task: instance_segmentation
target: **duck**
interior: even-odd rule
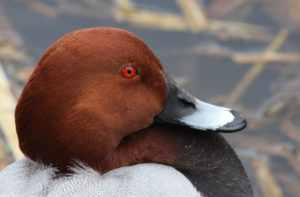
[[[167,196],[240,197],[253,196],[252,188],[242,163],[230,145],[220,134],[240,131],[246,127],[246,121],[242,114],[234,110],[210,104],[200,100],[179,86],[166,71],[160,61],[143,40],[134,34],[122,29],[111,27],[95,27],[75,31],[67,34],[54,43],[45,51],[23,89],[15,110],[15,123],[20,148],[26,157],[7,166],[0,174],[0,196],[150,196]]]

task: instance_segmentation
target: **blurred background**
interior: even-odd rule
[[[160,59],[168,72],[173,75],[177,82],[196,96],[208,102],[233,108],[245,114],[249,123],[248,128],[241,132],[224,135],[239,155],[246,169],[253,186],[256,197],[296,197],[300,195],[300,30],[300,0],[155,0],[149,1],[141,0],[0,0],[0,166],[0,170],[23,155],[18,150],[13,116],[17,99],[25,83],[39,59],[48,46],[65,34],[77,29],[98,26],[110,26],[124,28],[136,34],[144,40]]]

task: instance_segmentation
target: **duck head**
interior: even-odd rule
[[[15,113],[16,125],[20,147],[26,156],[33,160],[56,166],[61,169],[65,169],[76,160],[81,160],[102,173],[123,166],[147,162],[163,163],[190,172],[192,164],[187,164],[186,154],[194,158],[201,152],[208,146],[218,149],[220,158],[226,157],[223,151],[228,151],[228,157],[234,158],[236,165],[241,166],[240,162],[230,147],[216,132],[232,132],[240,130],[246,126],[246,122],[240,114],[233,110],[204,103],[182,89],[174,82],[164,69],[159,60],[142,40],[133,34],[120,29],[102,27],[79,30],[66,35],[49,47],[42,57],[24,88],[17,105]],[[190,151],[196,142],[198,148]],[[246,177],[242,167],[241,173]],[[212,155],[216,158],[216,152]]]

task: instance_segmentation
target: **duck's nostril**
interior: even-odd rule
[[[195,104],[193,102],[187,101],[187,100],[182,98],[178,98],[179,103],[181,104],[185,107],[187,107],[196,108]]]

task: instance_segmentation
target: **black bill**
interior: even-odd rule
[[[194,97],[183,89],[177,86],[177,84],[173,81],[171,77],[164,73],[163,74],[166,81],[168,91],[168,95],[166,103],[164,108],[155,118],[156,122],[165,123],[179,125],[188,127],[199,130],[206,130],[224,132],[235,132],[240,130],[246,127],[246,121],[240,113],[230,109],[209,104],[202,101]]]

